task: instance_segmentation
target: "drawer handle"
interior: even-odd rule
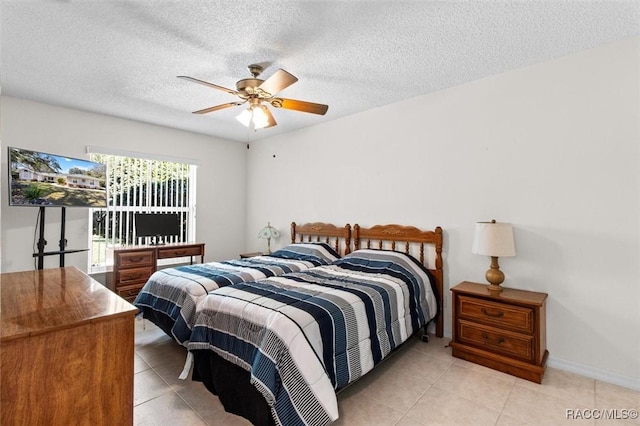
[[[186,252],[187,251],[177,251],[174,253],[178,256],[184,256]]]
[[[128,280],[136,280],[142,277],[144,275],[138,274],[134,274],[136,275],[129,275]]]
[[[129,261],[132,263],[137,263],[143,261],[144,258],[141,256],[137,257],[133,257],[129,258]]]
[[[488,343],[492,343],[488,340],[490,340],[489,336],[484,332],[483,331],[482,336],[483,340]],[[496,344],[500,345],[505,342],[503,341],[505,340],[504,337],[498,337],[497,341],[496,339]]]
[[[486,308],[482,308],[481,311],[481,312],[487,316],[496,317],[496,318],[500,318],[504,316],[504,313],[501,311],[496,312],[498,313],[489,313]]]
[[[137,289],[135,290],[129,290],[128,292],[128,296],[136,296],[139,292],[139,290]]]

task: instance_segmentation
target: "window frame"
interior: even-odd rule
[[[125,157],[119,162],[145,163],[141,170],[146,172],[146,177],[140,180],[135,190],[140,198],[130,192],[120,191],[120,205],[113,205],[116,198],[111,187],[113,167],[107,161],[107,208],[90,208],[88,214],[90,230],[88,237],[89,242],[88,273],[100,273],[112,270],[113,264],[112,249],[130,246],[143,245],[150,242],[134,235],[133,216],[135,212],[155,213],[166,212],[179,213],[182,221],[180,237],[171,237],[168,243],[195,242],[196,224],[197,162],[190,159],[116,150],[106,148],[87,147],[87,151],[94,162],[95,154],[111,157]],[[155,176],[152,164],[157,162],[168,162],[181,167],[182,174]],[[100,215],[104,221],[107,217],[112,226],[103,228],[104,241],[99,248],[101,253],[96,257],[95,227],[100,221]],[[159,260],[158,266],[189,262],[189,257]],[[114,233],[109,230],[117,226],[119,230]],[[184,187],[175,188],[181,185],[186,185],[186,192]],[[133,169],[128,165],[127,172]],[[130,177],[126,184],[132,183]],[[158,195],[164,191],[164,197]],[[142,193],[146,194],[143,201]],[[132,195],[134,202],[130,203]],[[164,184],[164,188],[157,187]]]

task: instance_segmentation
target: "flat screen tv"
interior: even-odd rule
[[[180,226],[179,215],[176,213],[135,213],[135,221],[136,237],[155,237],[150,244],[162,244],[163,242],[162,237],[175,236],[180,235]]]
[[[14,206],[91,207],[98,208],[107,206],[106,185],[106,165],[81,159],[13,147],[8,147],[9,178],[8,182],[9,190],[9,205]]]

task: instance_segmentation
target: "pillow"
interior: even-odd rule
[[[420,294],[419,299],[427,298],[425,293],[428,293],[430,288],[432,295],[437,299],[438,295],[434,277],[430,272],[421,262],[411,255],[403,252],[390,250],[368,249],[361,249],[348,254],[334,262],[333,264],[345,269],[375,274],[383,274],[390,275],[403,280],[414,288],[414,292]],[[439,306],[436,302],[430,302],[434,305],[430,308],[430,312],[435,312],[434,318],[438,314]]]
[[[315,266],[326,265],[340,258],[340,255],[328,244],[320,242],[307,242],[305,243],[297,243],[291,244],[270,254],[269,256],[284,259],[291,259],[307,261],[311,262]]]
[[[346,255],[334,263],[338,265],[349,268],[349,265],[360,265],[366,268],[370,268],[379,269],[382,274],[388,269],[393,267],[398,264],[405,265],[410,264],[414,264],[420,269],[426,270],[426,268],[416,259],[411,255],[399,251],[379,249],[360,249]]]

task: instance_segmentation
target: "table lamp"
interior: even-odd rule
[[[258,238],[263,239],[267,239],[267,243],[268,247],[267,250],[267,254],[271,254],[270,243],[271,239],[274,238],[278,238],[280,235],[278,231],[274,227],[270,225],[270,222],[268,222],[267,226],[260,230],[258,234]]]
[[[504,280],[504,274],[499,268],[498,257],[515,256],[515,249],[512,225],[508,223],[499,223],[494,220],[490,222],[480,222],[476,223],[472,251],[474,253],[491,257],[490,269],[486,271],[485,278],[490,284],[488,287],[490,291],[502,291],[500,285]]]

